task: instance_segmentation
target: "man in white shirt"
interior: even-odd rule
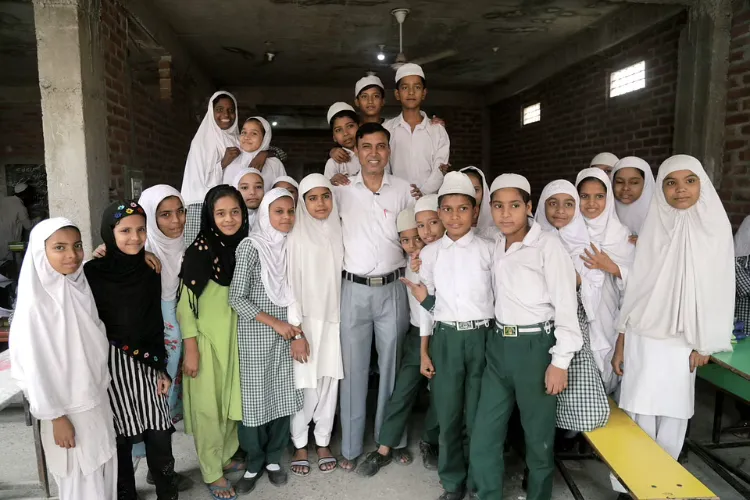
[[[29,231],[32,226],[26,206],[33,198],[33,190],[26,183],[20,182],[14,188],[14,195],[0,199],[0,267],[6,266],[6,263],[13,262],[13,255],[9,248],[9,243],[22,240],[24,230]]]
[[[432,194],[437,192],[443,181],[442,165],[448,164],[450,145],[450,141],[444,126],[440,124],[434,124],[420,108],[427,94],[424,73],[421,67],[410,62],[400,67],[396,74],[397,88],[395,92],[396,99],[402,103],[402,113],[395,117],[385,121],[383,125],[391,134],[391,169],[394,175],[406,180],[423,194]]]
[[[406,289],[399,279],[404,276],[406,261],[399,240],[396,223],[398,214],[412,203],[409,183],[384,172],[390,156],[389,134],[380,124],[368,123],[360,127],[357,133],[357,148],[361,169],[360,173],[350,179],[350,184],[333,187],[342,223],[342,235],[344,246],[344,266],[341,296],[341,340],[344,377],[340,384],[340,414],[342,429],[342,468],[349,471],[356,467],[358,458],[363,452],[363,443],[366,420],[366,401],[372,341],[374,333],[380,374],[379,392],[375,423],[375,439],[376,443],[384,416],[384,409],[395,384],[397,348],[409,327],[409,309]]]

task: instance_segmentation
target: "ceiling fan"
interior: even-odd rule
[[[410,10],[405,8],[401,8],[399,9],[394,9],[391,13],[396,19],[399,25],[399,53],[395,61],[391,66],[393,70],[397,70],[402,66],[408,62],[420,65],[422,65],[437,61],[458,54],[458,50],[450,49],[439,52],[423,57],[414,59],[410,61],[406,58],[403,48],[403,24]]]

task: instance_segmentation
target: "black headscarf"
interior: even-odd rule
[[[101,236],[106,246],[106,256],[87,262],[83,268],[94,296],[99,315],[105,326],[110,343],[137,360],[162,371],[166,368],[166,352],[164,340],[164,325],[161,310],[161,281],[159,275],[145,263],[145,248],[135,255],[127,255],[118,248],[113,230],[122,219],[135,215],[147,216],[142,207],[133,201],[119,201],[110,205],[103,213],[101,225]]]
[[[198,300],[210,280],[222,286],[230,286],[235,267],[235,252],[238,245],[249,234],[248,214],[241,193],[233,187],[228,185],[219,185],[208,191],[202,207],[201,218],[201,230],[192,244],[187,248],[183,261],[181,273],[182,282],[192,293],[190,304],[194,314],[198,318]],[[232,236],[224,235],[217,226],[214,217],[214,207],[219,199],[228,196],[234,198],[240,207],[242,216],[242,227]]]

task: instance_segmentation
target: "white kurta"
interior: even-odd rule
[[[287,175],[284,165],[279,159],[272,157],[267,159],[261,170],[262,178],[263,176],[265,190],[268,192],[272,188],[278,177],[285,176]]]
[[[657,339],[635,334],[627,334],[625,340],[624,363],[619,406],[625,411],[636,414],[672,417],[682,419],[690,419],[694,412],[695,371],[691,374],[689,360],[692,349],[682,337],[666,339]]]
[[[350,161],[343,163],[339,163],[331,158],[328,159],[324,169],[324,176],[330,180],[335,174],[342,174],[348,177],[352,177],[360,173],[361,167],[357,154],[353,151],[346,148],[342,148],[350,155]]]

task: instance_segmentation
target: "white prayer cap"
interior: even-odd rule
[[[382,82],[379,77],[373,75],[369,75],[362,78],[356,82],[355,87],[355,98],[359,96],[360,92],[365,88],[374,85],[380,87],[384,93],[385,89]]]
[[[406,231],[412,229],[417,229],[417,224],[415,218],[415,212],[414,208],[406,208],[399,213],[397,219],[397,228],[398,232]]]
[[[614,167],[614,166],[619,160],[619,158],[613,154],[608,152],[604,152],[595,156],[591,161],[590,166],[601,165],[606,165],[610,167]]]
[[[417,200],[415,204],[414,209],[415,214],[425,211],[431,211],[438,212],[438,195],[432,194],[423,196]]]
[[[28,186],[25,182],[20,182],[16,184],[14,188],[14,192],[15,194],[19,194],[26,190]]]
[[[350,111],[356,113],[353,107],[347,103],[343,102],[337,102],[330,106],[327,115],[327,123],[330,125],[333,117],[337,114],[342,111]]]
[[[415,75],[425,79],[424,73],[422,69],[419,65],[412,63],[406,63],[399,68],[396,73],[395,80],[397,84],[402,78]]]
[[[498,190],[504,188],[516,188],[521,190],[530,195],[531,191],[530,185],[527,179],[522,175],[510,173],[506,173],[497,177],[493,182],[490,189],[490,193],[493,193]]]
[[[461,172],[450,172],[445,175],[443,183],[438,192],[438,196],[441,196],[449,194],[463,194],[475,198],[476,195],[474,187],[469,177],[465,174]]]

